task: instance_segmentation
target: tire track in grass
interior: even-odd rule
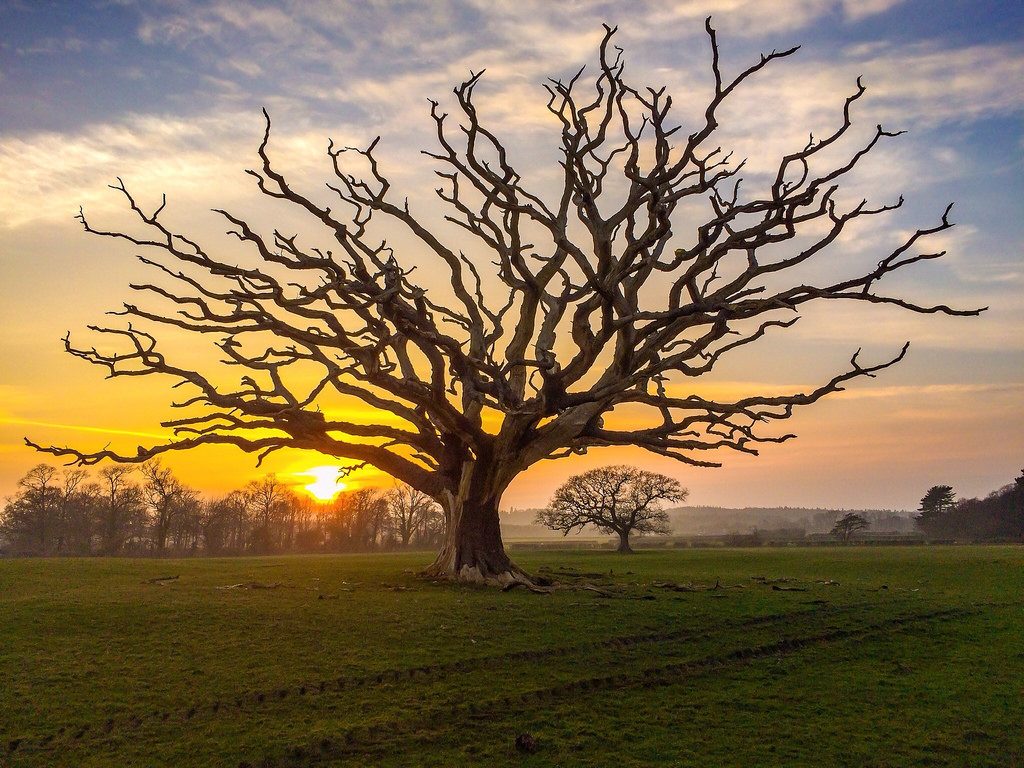
[[[66,725],[43,736],[12,738],[4,746],[7,755],[53,750],[64,744],[79,744],[90,739],[103,739],[115,734],[134,731],[148,724],[188,724],[196,718],[240,713],[292,697],[310,698],[416,679],[442,679],[449,675],[477,671],[494,665],[566,657],[600,650],[621,649],[676,641],[710,639],[721,633],[756,628],[809,617],[839,616],[876,605],[870,602],[821,606],[805,610],[781,612],[722,622],[703,630],[687,628],[655,632],[626,634],[571,645],[506,652],[419,666],[388,669],[377,673],[329,678],[310,683],[248,691],[212,701],[207,700],[173,708],[133,712],[101,721]]]
[[[823,645],[867,637],[883,632],[898,631],[934,621],[950,621],[983,613],[983,606],[972,608],[948,608],[913,614],[906,614],[856,627],[846,627],[739,648],[723,654],[715,654],[692,660],[670,663],[638,671],[590,677],[466,704],[455,703],[412,718],[395,719],[343,729],[335,736],[272,749],[253,762],[241,760],[237,768],[291,768],[364,755],[370,750],[387,746],[394,750],[396,737],[410,737],[415,743],[437,741],[455,723],[468,720],[489,719],[531,704],[550,702],[580,693],[635,688],[651,688],[676,684],[724,667],[747,664],[766,658],[793,654],[813,645]]]

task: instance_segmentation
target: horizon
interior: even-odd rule
[[[82,343],[92,340],[85,328],[121,305],[140,272],[132,249],[85,235],[73,217],[80,203],[96,224],[116,229],[127,221],[122,204],[106,186],[121,175],[148,208],[168,193],[167,217],[230,252],[212,206],[247,213],[263,210],[246,178],[263,130],[260,108],[267,105],[275,125],[269,149],[282,169],[308,190],[328,179],[327,139],[362,147],[381,134],[381,160],[429,223],[440,219],[420,150],[433,148],[426,96],[443,99],[470,70],[488,69],[481,85],[481,108],[527,172],[543,180],[557,143],[557,127],[543,115],[543,79],[593,66],[603,20],[616,25],[633,83],[669,86],[684,124],[710,85],[709,48],[702,28],[705,11],[714,12],[726,71],[732,74],[763,52],[801,44],[803,49],[745,92],[722,122],[726,138],[752,159],[750,176],[807,137],[833,126],[860,73],[868,92],[854,112],[855,130],[907,129],[856,176],[854,190],[881,204],[906,194],[907,207],[837,243],[829,275],[869,266],[909,230],[934,224],[951,200],[956,227],[932,240],[950,255],[894,285],[911,298],[965,308],[990,307],[979,319],[899,314],[881,307],[811,309],[790,332],[723,361],[718,374],[676,386],[719,393],[799,391],[828,380],[860,346],[867,361],[887,360],[908,339],[911,353],[901,364],[797,413],[778,433],[796,432],[796,440],[764,447],[759,457],[718,454],[722,469],[698,469],[631,448],[594,449],[586,456],[539,463],[515,479],[501,507],[541,507],[564,477],[601,465],[628,462],[670,475],[690,489],[690,506],[912,510],[931,485],[950,484],[960,497],[982,497],[1014,480],[1024,455],[1024,237],[1021,115],[1024,109],[1023,9],[988,3],[790,1],[768,12],[752,1],[716,13],[714,2],[667,8],[643,2],[617,20],[604,2],[579,3],[560,9],[528,2],[492,7],[469,1],[425,8],[258,6],[243,14],[230,4],[10,4],[0,10],[7,36],[0,51],[0,286],[0,499],[13,494],[18,476],[48,458],[24,446],[22,438],[95,450],[107,442],[122,450],[167,434],[158,421],[173,417],[167,381],[104,381],[100,371],[64,353],[60,339],[67,330]],[[323,455],[284,453],[255,468],[255,457],[220,447],[166,457],[184,482],[211,496],[273,471],[289,485],[328,461]],[[382,472],[363,470],[345,480],[350,487],[389,484]],[[287,211],[280,226],[303,232]]]

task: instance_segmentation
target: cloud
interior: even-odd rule
[[[169,440],[172,436],[168,434],[163,434],[94,426],[56,423],[16,418],[0,418],[0,425],[10,425],[42,427],[58,430],[94,433],[123,436],[140,437],[158,440]]]
[[[856,22],[868,17],[884,13],[901,4],[905,0],[843,0],[842,4],[844,15],[848,20]]]
[[[48,221],[68,221],[81,205],[93,214],[123,209],[123,202],[106,187],[119,176],[143,199],[158,203],[161,192],[175,197],[189,205],[209,208],[252,191],[252,183],[242,172],[253,164],[264,123],[259,113],[228,112],[187,117],[183,116],[127,114],[117,122],[89,126],[76,134],[44,132],[20,136],[0,136],[0,196],[5,202],[0,227],[17,228]],[[315,131],[287,130],[273,137],[273,153],[282,166],[299,178],[312,169],[325,170],[326,137]],[[340,135],[339,140],[344,142],[351,137]]]
[[[977,395],[1018,394],[1024,392],[1024,382],[1018,383],[977,383],[905,385],[885,386],[872,386],[852,389],[836,394],[837,398],[849,400],[860,399],[892,399],[907,400],[923,398],[956,398],[967,395]]]
[[[64,53],[81,53],[85,51],[94,51],[105,54],[113,52],[116,48],[115,41],[108,39],[87,39],[74,34],[63,37],[48,36],[35,40],[29,45],[16,47],[15,52],[20,56],[51,56]]]
[[[1024,91],[1018,85],[1024,78],[1024,49],[1020,45],[996,44],[949,48],[933,41],[908,45],[882,44],[868,55],[855,50],[848,51],[845,59],[863,72],[869,91],[871,109],[895,127],[931,127],[946,123],[967,123],[981,118],[1014,113],[1024,109]]]
[[[830,399],[857,400],[869,400],[888,399],[908,401],[924,398],[936,398],[953,399],[983,394],[992,396],[1024,393],[1024,382],[1003,382],[883,385],[863,379],[849,384],[847,389],[832,395]],[[776,397],[811,391],[820,386],[822,382],[809,382],[767,383],[763,380],[747,379],[681,383],[676,381],[668,386],[669,396],[684,397],[695,393],[724,402],[734,401],[753,396]]]

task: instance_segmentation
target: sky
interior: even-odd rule
[[[809,506],[913,509],[929,486],[949,483],[961,496],[981,496],[1015,478],[1024,462],[1024,6],[1017,2],[930,0],[737,0],[662,2],[318,1],[247,3],[184,0],[0,1],[0,317],[0,498],[15,492],[17,478],[41,459],[21,439],[96,449],[160,441],[172,396],[166,381],[104,381],[101,371],[64,353],[60,337],[89,338],[84,328],[124,301],[140,269],[132,249],[84,234],[73,218],[81,204],[91,219],[115,229],[128,223],[122,203],[107,186],[120,175],[139,198],[155,205],[166,192],[170,222],[207,242],[227,243],[213,207],[278,216],[287,230],[291,214],[263,206],[244,171],[253,164],[265,106],[275,122],[272,152],[289,176],[312,189],[328,179],[327,139],[363,147],[379,134],[381,163],[427,221],[444,215],[433,199],[429,162],[418,151],[433,146],[427,98],[450,99],[451,88],[473,71],[487,70],[478,96],[482,115],[507,142],[518,167],[543,183],[555,157],[558,129],[544,109],[543,81],[594,63],[603,23],[618,26],[629,78],[638,84],[669,87],[682,124],[700,117],[711,81],[704,17],[712,14],[727,74],[742,69],[764,52],[800,44],[802,49],[741,91],[722,117],[721,141],[747,158],[754,176],[832,125],[859,74],[868,90],[854,112],[855,135],[882,125],[908,133],[882,146],[852,179],[849,194],[885,203],[905,194],[905,208],[841,240],[821,268],[832,275],[868,270],[913,229],[934,224],[950,201],[956,227],[934,240],[950,254],[893,282],[893,290],[912,299],[988,309],[980,318],[917,316],[877,307],[815,307],[782,339],[751,347],[724,363],[709,384],[717,392],[799,391],[830,379],[860,346],[868,360],[882,360],[911,340],[911,352],[902,364],[806,410],[781,426],[799,439],[764,448],[759,457],[725,455],[721,469],[696,469],[629,449],[593,450],[588,456],[535,465],[506,492],[504,506],[540,507],[569,473],[613,462],[638,463],[678,478],[690,491],[689,503],[730,506]],[[213,495],[271,471],[296,484],[322,457],[282,453],[257,470],[252,457],[225,449],[206,449],[168,459],[186,482]],[[355,485],[387,483],[378,472],[352,475]]]

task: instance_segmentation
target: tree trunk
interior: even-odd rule
[[[634,553],[629,543],[629,531],[618,531],[619,539],[619,544],[617,550],[620,553],[629,554]]]
[[[447,523],[443,545],[435,561],[424,573],[429,576],[465,582],[501,585],[521,583],[533,586],[533,582],[528,575],[511,561],[505,551],[500,531],[499,506],[502,491],[491,472],[478,464],[466,466],[459,492],[445,492],[438,500],[445,512]]]

